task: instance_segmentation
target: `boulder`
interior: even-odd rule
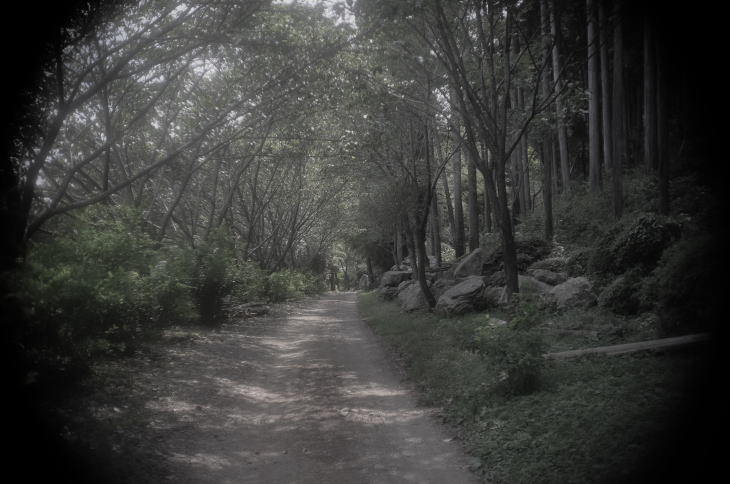
[[[455,315],[480,310],[487,306],[489,302],[487,299],[487,287],[482,277],[478,276],[471,276],[462,281],[444,292],[438,300],[436,307],[436,311],[446,315]]]
[[[551,250],[549,243],[541,239],[529,239],[522,241],[516,241],[516,253],[518,270],[523,272],[532,264],[536,261],[548,255]],[[490,250],[482,256],[483,262],[483,268],[482,275],[489,276],[503,269],[503,253],[501,245]]]
[[[595,304],[596,300],[591,283],[586,277],[575,277],[569,279],[551,289],[550,293],[554,298],[559,308],[580,307],[586,307]]]
[[[481,276],[482,270],[484,252],[481,248],[477,248],[456,264],[453,270],[454,278],[459,279],[471,276]]]
[[[397,296],[399,303],[404,311],[411,311],[428,308],[427,302],[421,290],[420,285],[417,281],[409,281],[403,284]]]
[[[504,273],[502,270],[495,272],[491,275],[486,278],[486,284],[489,286],[504,286],[506,283]]]
[[[381,277],[380,283],[380,287],[396,287],[402,282],[410,279],[412,274],[411,272],[405,271],[386,271]]]
[[[452,279],[437,279],[434,283],[430,288],[433,294],[434,298],[438,301],[438,300],[442,294],[452,287],[456,285],[456,281]]]
[[[568,279],[567,274],[563,272],[555,272],[550,270],[540,269],[531,269],[527,271],[530,275],[539,281],[553,286],[560,284],[564,282]]]

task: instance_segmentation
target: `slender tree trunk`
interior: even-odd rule
[[[594,0],[587,0],[586,4],[587,12],[587,58],[589,106],[589,124],[588,128],[589,140],[589,185],[592,192],[600,192],[600,174],[601,168],[600,157],[601,153],[600,138],[600,111],[598,86],[599,80],[598,63],[598,38],[596,34],[596,21]]]
[[[479,216],[478,209],[476,168],[474,163],[471,159],[468,164],[468,205],[469,227],[469,250],[473,251],[479,247]]]
[[[447,217],[449,224],[449,228],[452,235],[452,246],[453,244],[453,236],[456,230],[455,225],[455,219],[454,215],[452,202],[447,177],[445,172],[441,177],[442,182],[445,200],[445,204],[447,212]]]
[[[553,223],[552,198],[552,153],[551,141],[549,138],[540,145],[541,154],[541,158],[543,162],[543,194],[544,216],[544,236],[547,241],[552,241],[554,232]]]
[[[396,228],[395,241],[396,246],[395,249],[395,256],[396,258],[395,265],[399,266],[403,260],[403,255],[402,250],[403,244],[402,235],[403,231],[402,224],[397,224]]]
[[[442,262],[441,251],[441,229],[440,216],[438,208],[438,203],[436,191],[434,190],[431,203],[431,225],[433,234],[432,243],[433,255],[435,256],[437,265],[441,266]]]
[[[480,172],[482,176],[484,191],[484,216],[485,230],[489,233],[493,233],[497,218],[492,201],[496,196],[496,192],[492,181],[491,186],[489,182],[493,179],[485,175],[483,171],[480,168]],[[479,147],[481,156],[487,166],[491,166],[492,160],[492,153],[482,141]]]
[[[658,169],[657,148],[657,114],[656,91],[656,68],[654,38],[653,27],[649,12],[647,7],[644,20],[644,67],[643,72],[644,90],[643,103],[644,161],[648,170],[652,171]]]
[[[562,94],[557,94],[555,103],[558,143],[560,158],[560,167],[563,189],[563,193],[570,194],[569,176],[570,178],[569,167],[567,136],[567,129],[564,123]],[[556,6],[556,1],[553,0],[549,13],[550,32],[553,40],[552,45],[552,65],[553,81],[558,92],[562,89],[562,78],[557,19]],[[557,158],[552,165],[557,169]],[[556,184],[558,177],[554,177]]]
[[[500,214],[500,229],[503,247],[503,260],[506,283],[506,289],[507,299],[511,298],[511,294],[519,292],[518,272],[517,268],[516,247],[513,230],[507,195],[505,175],[505,163],[504,148],[500,149],[502,161],[498,163],[496,171],[497,178],[496,182],[497,188],[497,193],[501,201],[499,208]]]
[[[454,188],[454,215],[455,221],[454,244],[455,254],[457,258],[463,256],[465,252],[465,235],[464,218],[462,200],[462,181],[461,177],[462,167],[462,150],[458,149],[454,155],[453,166]]]
[[[602,123],[603,159],[604,163],[601,172],[601,179],[605,169],[609,169],[612,165],[613,155],[612,136],[611,105],[611,91],[608,46],[608,38],[609,26],[608,19],[605,12],[605,0],[598,0],[600,59],[601,81],[601,90],[602,102],[601,101]]]
[[[522,177],[521,178],[524,197],[524,201],[523,210],[526,216],[532,209],[532,203],[530,183],[529,160],[527,133],[526,131],[521,141],[520,157]]]
[[[428,286],[428,283],[426,275],[426,269],[428,266],[428,260],[426,252],[425,242],[426,236],[424,224],[417,223],[413,233],[417,262],[417,267],[416,269],[418,282],[429,307],[432,308],[436,305],[436,301]]]
[[[668,215],[670,211],[670,197],[669,188],[670,166],[667,145],[667,111],[666,84],[667,80],[665,74],[662,59],[657,58],[656,70],[657,72],[657,91],[656,95],[658,124],[657,129],[658,159],[659,190],[660,202],[660,212],[665,215]]]
[[[612,190],[614,214],[616,218],[621,218],[623,211],[622,168],[626,159],[626,150],[625,95],[623,73],[623,20],[621,16],[621,2],[617,0],[614,4],[614,44],[613,75],[613,123],[614,157],[612,165]]]

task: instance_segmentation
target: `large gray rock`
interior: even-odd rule
[[[411,278],[412,273],[407,271],[387,271],[381,276],[380,287],[396,287],[402,282]]]
[[[428,308],[428,304],[418,282],[419,281],[408,281],[408,283],[404,283],[397,296],[401,308],[405,311],[411,311]]]
[[[478,276],[471,276],[449,289],[441,295],[437,302],[436,308],[437,312],[448,315],[456,315],[479,310],[485,308],[490,302],[487,297],[487,287],[482,277]]]
[[[454,278],[459,279],[471,276],[481,276],[482,272],[483,258],[484,253],[481,248],[477,248],[456,264],[453,270]]]
[[[552,288],[550,292],[557,304],[559,308],[582,307],[590,306],[596,303],[596,299],[591,282],[584,277],[571,278],[560,284]]]
[[[437,279],[434,283],[430,288],[435,299],[438,300],[444,292],[456,285],[456,281],[452,279]]]
[[[568,279],[567,274],[563,272],[555,272],[550,270],[540,269],[529,269],[528,272],[529,274],[539,281],[553,286],[560,284],[564,282]]]

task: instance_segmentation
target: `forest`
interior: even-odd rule
[[[721,130],[720,32],[715,12],[655,1],[559,0],[358,0],[336,1],[209,0],[92,0],[58,4],[41,13],[21,4],[3,20],[9,86],[4,101],[0,190],[3,371],[16,399],[5,403],[18,420],[18,462],[26,462],[35,435],[57,430],[37,415],[94,375],[96,362],[128,360],[178,327],[217,331],[239,313],[332,293],[358,290],[361,313],[404,357],[433,404],[453,408],[452,421],[475,421],[519,395],[537,395],[557,371],[545,363],[543,353],[698,334],[718,337],[725,257],[722,196],[727,177]],[[713,426],[716,363],[713,342],[702,359],[690,351],[693,387],[676,390],[686,404],[681,411],[703,413],[702,428]],[[536,474],[551,482],[586,482],[591,456],[575,474],[548,474],[537,465],[524,472],[494,456],[503,451],[480,447],[485,481],[534,483]],[[500,382],[477,372],[458,388],[429,379],[447,370],[419,368],[420,353],[438,354],[450,343],[461,349],[448,358],[455,374],[468,374],[473,354],[504,372]],[[686,434],[704,445],[674,448],[690,466],[715,453],[700,430]],[[639,361],[646,373],[687,372],[674,358],[666,365]],[[601,483],[624,461],[594,464]],[[584,371],[605,375],[617,372],[598,363]],[[416,347],[408,331],[434,338]],[[454,288],[473,291],[457,301]]]

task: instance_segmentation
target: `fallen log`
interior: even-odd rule
[[[674,349],[710,340],[710,334],[706,333],[700,333],[689,335],[630,343],[573,350],[551,353],[546,353],[545,358],[560,359],[570,358],[593,354],[616,355],[649,350],[655,350]]]

